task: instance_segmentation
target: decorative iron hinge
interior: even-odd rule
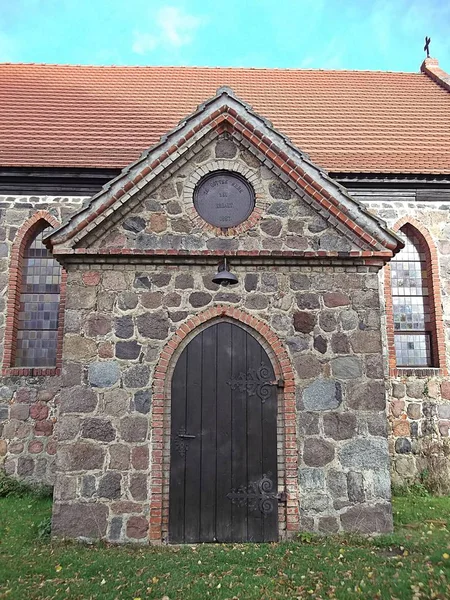
[[[252,482],[247,486],[242,486],[233,489],[227,494],[227,498],[234,504],[240,507],[247,506],[250,511],[260,511],[265,518],[274,511],[277,502],[286,502],[287,497],[285,492],[276,493],[274,490],[274,484],[271,478],[271,472],[263,475],[260,480]]]
[[[178,432],[173,441],[175,448],[182,458],[184,457],[189,447],[189,440],[195,439],[196,435],[191,435],[186,433],[185,428],[180,428]]]
[[[233,390],[237,388],[242,392],[247,392],[248,396],[258,396],[263,404],[269,396],[270,392],[270,387],[275,386],[282,388],[284,387],[284,380],[281,379],[273,381],[270,376],[270,370],[268,366],[263,363],[256,369],[249,369],[247,373],[240,373],[238,377],[228,380],[227,383]]]

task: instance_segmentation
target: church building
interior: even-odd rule
[[[174,67],[106,67],[30,64],[0,64],[0,468],[15,478],[54,486],[52,534],[56,537],[144,543],[269,542],[295,538],[301,532],[387,532],[392,530],[391,485],[413,484],[432,468],[431,453],[448,459],[450,416],[449,338],[450,306],[450,79],[434,58],[426,58],[418,73]]]

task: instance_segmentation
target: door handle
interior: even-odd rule
[[[183,434],[179,433],[178,436],[179,438],[184,439],[195,439],[196,437],[195,435]]]

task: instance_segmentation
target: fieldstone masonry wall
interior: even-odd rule
[[[381,344],[377,274],[360,267],[308,267],[300,274],[296,268],[234,268],[240,282],[232,291],[224,291],[210,282],[210,267],[172,267],[138,269],[133,265],[119,271],[105,264],[102,270],[73,269],[68,273],[69,305],[65,343],[65,373],[70,375],[71,386],[60,392],[58,469],[55,499],[54,530],[56,534],[89,537],[100,535],[116,541],[146,540],[151,493],[149,472],[151,395],[152,374],[161,351],[178,327],[200,310],[219,305],[232,305],[268,324],[285,343],[294,368],[297,391],[301,528],[323,531],[389,529],[391,525],[389,464]]]
[[[0,464],[8,474],[29,480],[53,484],[55,479],[54,468],[56,449],[56,438],[54,432],[54,425],[57,419],[57,395],[61,386],[60,377],[35,377],[5,376],[0,378]],[[84,199],[79,197],[31,196],[0,196],[0,361],[3,361],[3,344],[5,333],[7,297],[8,291],[8,268],[13,246],[18,231],[26,221],[38,211],[45,211],[61,222],[80,208]]]

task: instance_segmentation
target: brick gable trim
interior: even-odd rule
[[[279,169],[284,180],[292,187],[307,196],[312,206],[325,211],[338,230],[360,240],[363,248],[375,251],[397,250],[399,242],[394,233],[388,230],[383,222],[371,214],[321,169],[315,165],[283,135],[278,132],[263,118],[258,115],[227,88],[221,88],[215,97],[200,106],[197,111],[179,124],[177,128],[162,138],[158,144],[143,154],[140,160],[128,167],[100,193],[92,198],[88,205],[76,214],[63,226],[46,238],[46,243],[54,249],[55,255],[63,255],[76,245],[80,246],[84,237],[103,222],[107,217],[120,208],[136,193],[148,184],[175,162],[182,159],[185,152],[212,131],[219,135],[225,132],[232,134],[236,132],[252,146],[263,162],[268,161]]]

